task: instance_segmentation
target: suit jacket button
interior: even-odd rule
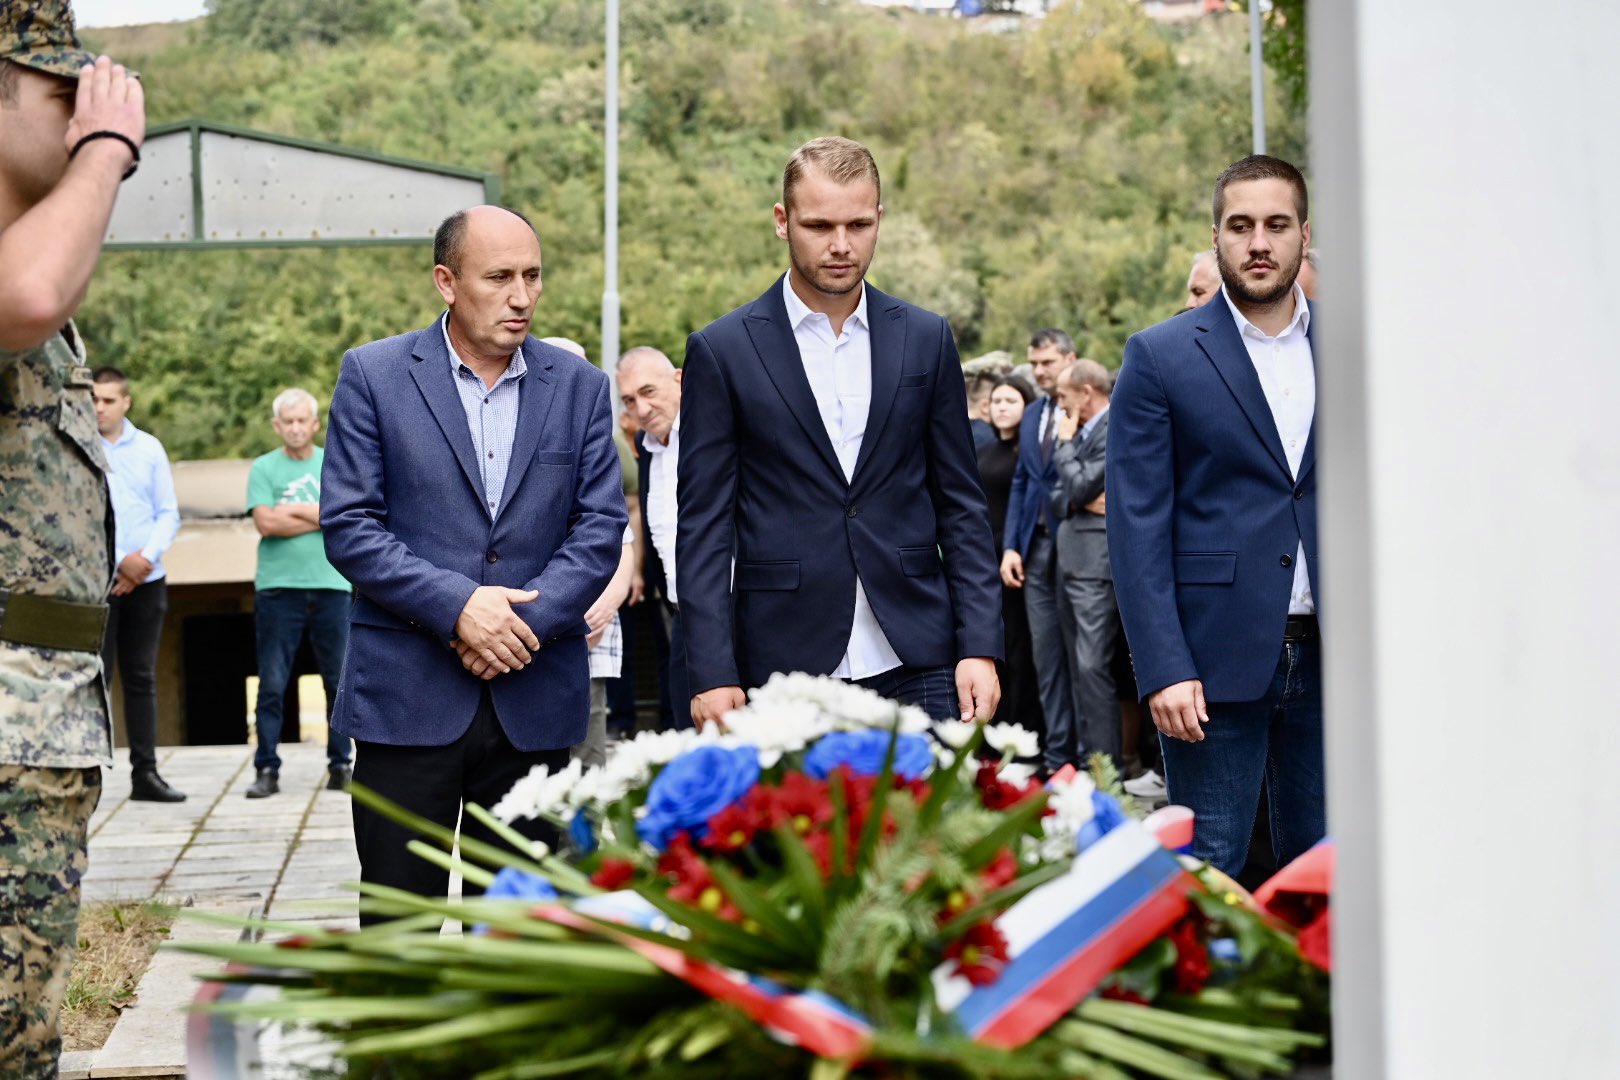
[[[858,510],[854,504],[850,504],[847,508],[847,517],[854,520],[858,515]]]
[[[1293,496],[1296,500],[1300,500],[1304,498],[1304,493],[1303,489],[1296,489]]]
[[[1284,554],[1280,560],[1280,565],[1284,568],[1288,568],[1292,566],[1293,560],[1290,555]]]
[[[499,558],[498,552],[491,548],[486,554],[486,561],[492,564],[498,562]]]

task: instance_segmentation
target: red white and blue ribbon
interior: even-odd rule
[[[622,944],[650,960],[658,967],[720,1001],[732,1003],[782,1043],[799,1046],[823,1058],[844,1059],[860,1057],[870,1043],[873,1028],[866,1019],[828,995],[817,991],[796,992],[763,977],[698,960],[675,948],[628,935],[615,935]],[[594,933],[612,933],[584,916],[676,936],[685,932],[633,891],[622,891],[578,900],[569,907],[558,904],[536,909],[533,913],[552,921]]]
[[[1153,833],[1129,820],[1109,832],[1079,855],[1068,874],[1033,891],[998,917],[996,925],[1007,940],[1009,959],[996,982],[978,988],[954,972],[954,963],[942,964],[932,975],[940,1009],[953,1014],[965,1033],[979,1042],[1009,1049],[1033,1039],[1093,991],[1110,973],[1167,930],[1187,911],[1187,894],[1198,885]]]

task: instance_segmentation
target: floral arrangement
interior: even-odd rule
[[[1290,1072],[1297,1057],[1323,1044],[1327,977],[1301,958],[1293,932],[1212,871],[1184,868],[1112,793],[1118,781],[1106,759],[1043,785],[1020,759],[1035,756],[1035,736],[1015,726],[944,723],[833,679],[777,675],[718,731],[645,733],[618,745],[600,769],[535,770],[490,811],[466,808],[510,843],[510,850],[466,842],[454,859],[449,835],[356,787],[354,796],[424,833],[411,847],[487,889],[482,897],[447,902],[358,885],[368,909],[399,918],[358,932],[319,931],[276,942],[188,947],[238,964],[224,979],[278,983],[278,999],[214,1007],[262,1019],[312,1024],[330,1036],[350,1075],[505,1078],[550,1076],[1077,1077],[1188,1080]],[[549,819],[568,840],[560,852],[524,839],[509,823],[521,817]],[[458,937],[439,933],[446,915],[475,929]]]

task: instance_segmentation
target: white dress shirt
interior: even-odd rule
[[[1280,334],[1272,338],[1248,321],[1229,298],[1223,286],[1221,295],[1229,308],[1258,377],[1284,449],[1290,471],[1296,481],[1313,422],[1316,386],[1312,349],[1307,335],[1310,315],[1306,297],[1296,281],[1293,292],[1295,307],[1293,318]],[[1315,608],[1302,541],[1296,553],[1289,615],[1314,614]]]
[[[670,604],[678,604],[676,563],[675,558],[678,509],[677,492],[680,420],[678,415],[666,442],[661,443],[648,433],[643,440],[650,457],[647,484],[646,523],[649,538],[664,568],[666,597]]]
[[[859,304],[838,335],[834,335],[827,315],[809,310],[790,285],[791,271],[782,284],[787,311],[802,362],[822,419],[846,479],[851,480],[864,437],[871,401],[871,346],[864,284]],[[845,655],[832,674],[838,678],[863,679],[901,666],[901,662],[880,626],[857,575],[851,637]]]

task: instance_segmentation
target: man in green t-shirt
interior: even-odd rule
[[[337,690],[347,640],[351,585],[327,560],[319,522],[320,478],[324,451],[313,443],[320,426],[316,399],[304,389],[285,390],[274,399],[272,424],[284,446],[253,461],[248,483],[248,508],[261,535],[255,581],[255,619],[258,668],[256,778],[245,794],[250,798],[264,798],[279,791],[280,759],[277,752],[291,665],[306,630],[325,688],[329,715]],[[328,732],[328,789],[344,790],[351,774],[351,740]]]

